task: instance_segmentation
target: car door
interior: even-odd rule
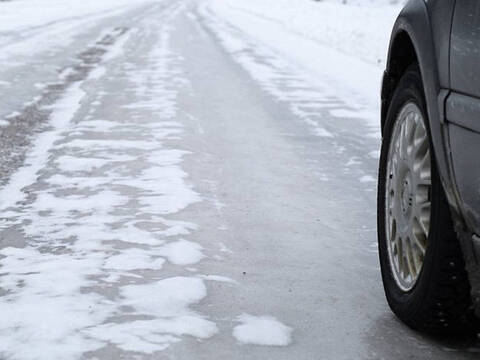
[[[476,229],[477,235],[480,231],[480,0],[456,0],[451,36],[450,51],[450,76],[451,92],[446,102],[445,111],[448,128],[448,137],[451,150],[452,163],[457,187],[461,200],[464,215],[469,223]]]
[[[476,0],[457,0],[453,20],[453,24],[451,38],[451,54],[450,58],[451,70],[451,83],[452,89],[461,93],[466,94],[480,98],[480,1]]]

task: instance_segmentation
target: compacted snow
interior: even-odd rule
[[[390,29],[400,6],[372,0],[363,2],[276,0],[85,0],[15,0],[0,3],[0,92],[1,185],[0,203],[0,358],[17,360],[96,359],[382,359],[424,358],[429,359],[474,359],[477,343],[445,343],[421,337],[398,323],[386,306],[380,281],[375,240],[375,183],[379,143],[378,90]]]

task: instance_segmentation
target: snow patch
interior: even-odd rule
[[[197,243],[181,239],[183,240],[178,241],[169,243],[158,250],[158,254],[164,256],[172,263],[178,265],[187,265],[194,264],[200,261],[204,256],[202,253],[202,247]]]
[[[72,172],[80,172],[78,171],[90,172],[95,169],[103,166],[109,162],[105,159],[94,158],[90,158],[76,157],[66,155],[60,157],[56,159],[57,166],[61,168],[63,171]]]
[[[9,120],[18,116],[22,114],[21,113],[17,111],[15,111],[11,113],[6,116],[4,117]]]
[[[108,269],[112,269],[124,271],[143,269],[153,269],[160,270],[165,260],[161,258],[156,258],[152,256],[151,251],[146,250],[142,249],[130,248],[132,249],[126,249],[122,251],[118,254],[110,257],[104,262],[104,267]]]
[[[369,175],[365,175],[360,178],[360,182],[365,183],[372,182],[376,182],[376,180],[373,176]]]
[[[244,344],[249,344],[269,346],[288,346],[291,342],[292,329],[277,320],[273,317],[267,316],[254,316],[247,314],[243,314],[237,317],[237,321],[242,324],[235,326],[232,334],[239,343]]]
[[[314,132],[317,136],[322,137],[326,137],[330,138],[334,137],[332,133],[321,127],[317,126],[314,130]]]
[[[226,283],[234,284],[238,284],[238,282],[228,277],[216,275],[199,275],[198,278],[209,281],[223,282]]]

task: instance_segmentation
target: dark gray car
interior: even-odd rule
[[[382,131],[383,137],[380,164],[378,194],[378,233],[381,269],[387,299],[392,310],[406,323],[413,328],[430,332],[454,332],[470,330],[476,326],[480,310],[480,0],[410,0],[401,13],[393,29],[387,65],[382,86]]]

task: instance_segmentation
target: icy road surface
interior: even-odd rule
[[[0,191],[0,359],[93,359],[476,359],[480,348],[474,339],[433,339],[410,331],[393,317],[384,299],[377,259],[375,223],[375,182],[379,142],[372,96],[364,98],[332,79],[339,69],[327,68],[315,78],[267,38],[277,32],[277,23],[244,12],[233,18],[220,5],[209,2],[164,0],[121,5],[61,21],[54,17],[46,23],[2,33],[5,65],[0,73],[2,129],[0,134],[2,183]],[[48,40],[49,47],[37,46],[29,55],[30,36]],[[305,39],[287,31],[279,36],[287,43],[296,37],[299,48]],[[374,74],[377,70],[365,70],[358,77]],[[251,26],[245,26],[245,16],[252,16]],[[73,40],[62,42],[51,33]],[[364,89],[376,88],[374,79]],[[261,25],[265,31],[254,36]]]

